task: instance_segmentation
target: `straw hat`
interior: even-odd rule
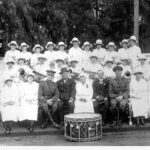
[[[11,63],[15,64],[15,62],[13,58],[10,58],[5,61],[6,64]]]
[[[133,40],[133,41],[137,42],[137,40],[136,36],[131,36],[129,40],[129,41]]]
[[[47,43],[45,47],[47,50],[48,48],[49,45],[53,45],[53,47],[57,47],[56,46],[52,41],[51,41],[47,42]]]
[[[84,47],[88,45],[91,49],[92,45],[93,44],[91,44],[87,41],[85,42],[84,43],[82,47],[83,50],[84,48]]]
[[[20,49],[24,46],[27,46],[25,47],[29,48],[29,44],[28,46],[24,41],[22,44],[21,42]]]
[[[74,41],[75,42],[78,42],[80,45],[80,42],[78,38],[76,37],[74,37],[70,42],[72,45]]]
[[[120,44],[120,46],[123,46],[123,43],[127,43],[128,45],[128,39],[123,39]]]
[[[40,58],[47,60],[46,56],[44,54],[40,54],[38,57],[38,61]]]
[[[108,48],[110,46],[114,46],[112,47],[116,48],[116,46],[114,42],[109,42],[107,46],[105,47]]]
[[[57,46],[57,47],[62,46],[64,46],[66,49],[67,45],[63,42],[59,42]]]
[[[28,73],[25,77],[26,81],[30,75],[31,76],[35,79],[35,74],[34,76],[33,72]]]
[[[142,67],[137,67],[134,71],[133,75],[134,74],[138,74],[137,73],[143,74],[143,70]]]
[[[115,72],[118,70],[123,71],[123,68],[120,66],[118,65],[114,67],[113,70]]]
[[[97,39],[95,44],[93,45],[103,45],[103,43],[101,39]]]
[[[147,60],[147,59],[143,53],[138,59],[139,60]]]

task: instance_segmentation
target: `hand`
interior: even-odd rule
[[[93,102],[97,101],[95,100],[97,99],[93,99]]]
[[[118,100],[122,100],[123,98],[123,96],[119,96],[115,98]]]
[[[54,104],[53,103],[53,101],[54,100],[51,99],[47,100],[47,104],[50,105]]]
[[[70,98],[69,103],[72,103],[73,101],[73,99],[71,99]]]
[[[107,101],[109,99],[106,97],[105,96],[104,101]]]

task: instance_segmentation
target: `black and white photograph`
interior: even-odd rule
[[[150,0],[0,0],[0,147],[17,146],[25,146],[64,147],[68,146],[84,148],[91,146],[90,148],[112,147],[113,146],[121,147],[126,146],[150,146]]]

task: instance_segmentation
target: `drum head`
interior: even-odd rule
[[[75,119],[87,119],[101,117],[101,115],[100,114],[92,113],[73,113],[75,114],[71,114],[65,115],[65,118],[69,118],[72,119],[70,118]]]

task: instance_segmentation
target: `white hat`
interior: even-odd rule
[[[108,61],[109,62],[113,63],[114,62],[112,58],[107,58],[105,61],[105,65]]]
[[[88,78],[88,75],[84,73],[81,73],[79,76],[79,78],[83,77]]]
[[[98,56],[95,54],[91,54],[90,56],[90,60],[93,56],[94,57],[98,59]]]
[[[49,45],[53,45],[53,47],[57,47],[56,46],[52,41],[51,41],[47,42],[47,43],[45,47],[47,50],[48,48]]]
[[[29,44],[28,46],[24,41],[22,44],[21,42],[20,49],[24,46],[27,46],[25,47],[29,48]]]
[[[103,43],[101,39],[97,39],[95,45],[103,45]]]
[[[139,60],[147,60],[147,59],[143,53],[138,59]]]
[[[128,57],[125,56],[120,58],[121,61],[125,60],[129,60]]]
[[[82,47],[83,50],[85,46],[90,45],[88,46],[92,47],[92,43],[91,45],[87,40],[86,43],[85,41]]]
[[[25,55],[19,54],[17,58],[17,60],[24,59],[22,60],[26,61],[26,58],[23,56]]]
[[[75,58],[73,58],[69,60],[70,64],[72,62],[78,62],[76,63],[80,62]]]
[[[8,76],[4,78],[4,83],[6,83],[6,81],[13,81],[13,79],[9,76]]]
[[[6,45],[10,46],[9,47],[13,44],[14,45],[18,48],[19,47],[16,41],[12,41]]]
[[[107,46],[105,47],[108,48],[110,46],[114,46],[112,47],[116,48],[116,46],[114,42],[109,42]]]
[[[141,67],[137,67],[136,69],[135,67],[134,74],[140,73],[143,74],[143,68]]]
[[[131,36],[129,40],[133,40],[133,41],[137,42],[136,36]]]
[[[57,46],[57,47],[62,46],[64,46],[66,49],[67,45],[63,42],[59,42]]]
[[[35,76],[33,72],[28,73],[25,77],[26,81],[27,80],[29,76],[33,76],[34,79],[35,77]]]
[[[64,62],[64,59],[60,57],[54,60],[57,61],[55,62],[60,61]]]
[[[76,37],[75,36],[72,40],[72,41],[69,42],[72,44],[74,43],[72,42],[78,42],[80,45],[80,42],[78,38]]]
[[[41,57],[42,58],[46,60],[47,59],[45,55],[44,54],[40,54],[38,57],[38,61]]]
[[[6,64],[11,63],[11,62],[15,64],[15,62],[13,58],[10,58],[5,61]]]
[[[40,44],[36,44],[33,48],[33,51],[34,53],[36,48],[40,48],[41,49],[40,52],[41,50],[42,52],[43,48]]]
[[[128,39],[123,39],[120,44],[121,47],[123,44],[123,43],[127,43],[128,45]]]

